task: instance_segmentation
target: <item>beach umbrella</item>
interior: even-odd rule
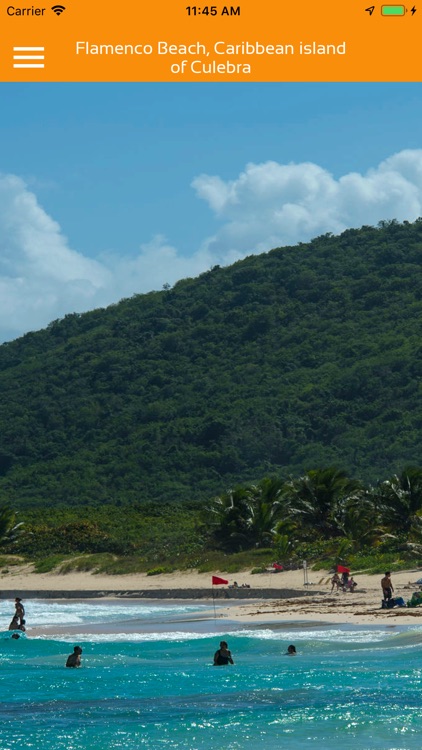
[[[339,565],[337,565],[337,572],[340,573],[345,573],[349,574],[350,573],[350,569],[346,567]]]

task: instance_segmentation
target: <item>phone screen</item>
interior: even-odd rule
[[[399,567],[421,565],[422,472],[419,468],[421,451],[420,365],[422,185],[422,5],[371,0],[196,0],[155,0],[32,2],[0,0],[0,494],[1,597],[29,599],[23,632],[0,640],[1,748],[48,750],[275,750],[279,748],[329,750],[420,749],[420,635],[389,634],[374,608],[401,605],[392,588],[380,588],[380,571],[393,570],[394,586],[405,585],[415,572],[395,576]],[[227,618],[226,599],[254,598],[262,602]],[[75,638],[83,654],[63,669]],[[0,602],[0,614],[6,624],[10,606]]]

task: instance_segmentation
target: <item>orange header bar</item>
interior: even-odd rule
[[[240,0],[231,4],[214,0],[215,4],[189,4],[189,0],[154,0],[141,2],[107,3],[102,0],[65,0],[61,3],[12,4],[0,0],[0,81],[166,81],[420,81],[422,77],[420,49],[422,9],[415,4],[370,4],[373,0]]]

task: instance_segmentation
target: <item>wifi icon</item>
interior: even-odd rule
[[[51,10],[58,16],[65,10],[66,10],[65,6],[59,5],[54,5],[56,6],[52,6]]]

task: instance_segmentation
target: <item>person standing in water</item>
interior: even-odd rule
[[[83,652],[81,646],[74,646],[74,652],[68,656],[66,663],[66,667],[76,668],[81,666],[81,655]]]
[[[228,644],[224,641],[220,641],[220,648],[215,652],[214,657],[214,666],[226,665],[231,664],[233,665],[234,663],[230,650],[228,650]]]
[[[19,625],[21,625],[22,621],[25,616],[25,612],[24,607],[22,603],[22,599],[16,596],[15,601],[15,612],[14,619],[17,618],[18,620]]]

